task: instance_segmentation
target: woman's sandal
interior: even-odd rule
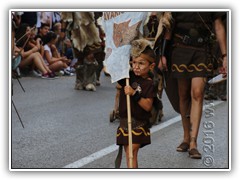
[[[192,148],[194,149],[189,150],[189,157],[193,159],[201,159],[202,156],[201,155],[197,149],[196,148]]]
[[[193,148],[189,150],[189,157],[193,159],[201,159],[202,156],[201,155],[197,149],[195,148]],[[191,141],[190,139],[191,143],[192,141],[196,142],[196,138],[195,137],[191,137]]]
[[[185,142],[182,142],[177,148],[176,150],[179,152],[187,152],[189,148],[189,144]]]

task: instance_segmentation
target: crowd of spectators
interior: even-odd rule
[[[73,54],[70,40],[62,29],[61,26],[61,16],[60,12],[12,12],[12,62],[13,76],[21,77],[22,76],[33,76],[40,77],[46,79],[56,79],[60,75],[70,76],[74,75],[75,70],[74,65],[77,61],[73,58]]]
[[[74,59],[72,45],[70,39],[66,33],[64,28],[62,28],[63,23],[61,17],[61,12],[22,12],[18,11],[16,12],[12,12],[12,61],[13,77],[32,76],[40,77],[46,79],[55,79],[60,75],[71,76],[75,74],[75,70],[74,66],[78,59]],[[221,83],[218,90],[215,86],[207,86],[206,89],[205,99],[217,99],[217,95],[218,93],[221,100],[226,100],[226,82]],[[154,39],[158,25],[158,20],[156,14],[152,13],[147,24],[144,27],[144,33],[148,39]],[[102,60],[98,61],[99,67],[96,72],[97,81],[100,85],[99,80],[100,74],[103,68]],[[104,72],[106,76],[108,73]],[[99,34],[105,34],[103,32]],[[95,56],[99,58],[99,55]]]

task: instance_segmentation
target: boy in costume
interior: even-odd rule
[[[138,164],[137,157],[139,148],[140,148],[151,143],[149,126],[150,124],[149,120],[151,116],[151,111],[153,103],[153,100],[156,95],[152,79],[150,75],[155,65],[155,54],[151,47],[150,42],[144,39],[139,39],[132,42],[131,54],[132,60],[132,72],[130,72],[130,85],[128,86],[125,85],[125,79],[118,81],[119,84],[123,87],[120,92],[119,109],[120,125],[117,130],[117,145],[120,145],[120,150],[124,146],[125,154],[126,152],[127,165],[129,168],[129,158],[128,131],[126,99],[126,95],[130,95],[131,110],[132,118],[131,117],[132,125],[132,131],[133,153],[133,168],[138,168]]]

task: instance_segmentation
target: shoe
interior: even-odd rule
[[[40,77],[43,79],[56,79],[56,77],[52,75],[51,75],[48,73],[44,74]]]
[[[49,77],[53,79],[55,79],[60,78],[54,73],[56,72],[51,71],[53,72],[49,73]]]
[[[73,76],[74,74],[69,71],[70,70],[64,69],[63,72],[64,70],[64,75],[69,76]]]
[[[63,76],[65,74],[63,70],[60,70],[58,73],[59,76]]]
[[[202,156],[201,155],[197,149],[196,148],[192,148],[194,149],[189,150],[189,157],[193,159],[201,159]]]
[[[187,152],[189,148],[189,144],[185,142],[182,142],[177,148],[176,150],[179,152]]]
[[[70,70],[71,73],[75,73],[76,72],[75,68],[71,67]]]
[[[37,70],[33,70],[29,73],[31,73],[31,76],[36,77],[41,77],[41,74],[36,71]]]
[[[46,74],[42,74],[41,78],[44,79],[50,79],[49,74],[47,72]]]

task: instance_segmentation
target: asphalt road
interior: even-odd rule
[[[24,93],[16,80],[13,80],[13,94],[12,98],[22,119],[24,125],[23,129],[15,111],[12,106],[10,134],[11,153],[11,169],[56,169],[69,170],[79,168],[82,170],[96,168],[114,168],[114,161],[117,154],[117,147],[115,144],[115,134],[119,121],[109,122],[109,114],[113,109],[116,89],[114,84],[110,84],[110,78],[102,75],[101,80],[101,86],[98,87],[96,92],[74,90],[75,77],[61,77],[55,80],[48,80],[32,77],[25,77],[20,80],[26,92]],[[141,149],[139,153],[139,168],[153,168],[158,170],[171,169],[190,169],[195,168],[225,169],[229,169],[229,137],[228,102],[212,102],[215,104],[210,104],[206,101],[206,110],[204,110],[202,122],[199,134],[198,144],[203,156],[203,160],[194,160],[189,158],[187,153],[179,153],[175,150],[177,145],[181,142],[182,132],[182,128],[180,118],[176,112],[172,109],[167,99],[165,94],[163,94],[164,112],[164,116],[161,123],[152,127],[152,144]],[[125,156],[123,156],[123,160],[121,168],[126,168]],[[210,110],[214,114],[214,117],[206,117]]]

